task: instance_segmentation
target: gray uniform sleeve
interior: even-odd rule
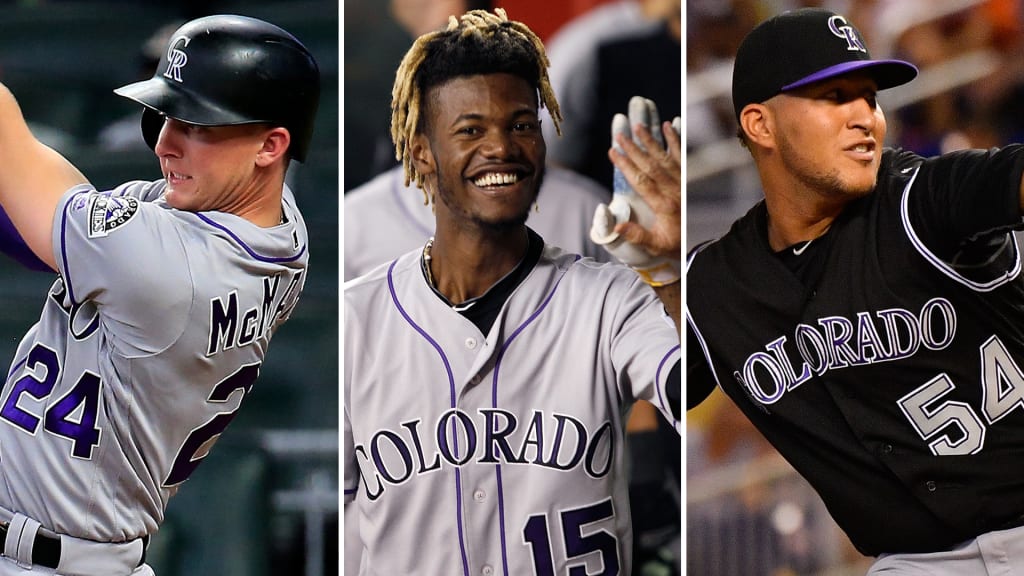
[[[629,388],[623,392],[632,397],[647,400],[657,407],[665,417],[678,431],[682,431],[681,424],[672,411],[666,389],[671,370],[681,357],[681,350],[679,332],[670,316],[665,312],[664,307],[654,291],[637,277],[620,292],[618,288],[610,293],[621,299],[613,325],[615,329],[612,341],[612,358],[619,375],[618,380]]]
[[[53,242],[58,269],[66,288],[64,306],[95,307],[107,332],[121,352],[129,355],[156,353],[171,343],[182,333],[192,299],[192,274],[183,241],[182,216],[159,203],[150,202],[152,189],[141,184],[124,186],[109,192],[73,189],[66,193],[55,215]]]
[[[161,180],[157,181],[130,181],[122,184],[113,189],[110,193],[115,196],[131,196],[143,202],[152,202],[162,197],[166,187],[166,181]]]

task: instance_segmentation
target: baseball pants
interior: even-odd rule
[[[19,566],[11,559],[4,557],[0,559],[0,576],[65,576],[65,574],[61,574],[52,569],[39,566],[33,566],[29,568],[23,568]],[[147,565],[143,565],[131,572],[129,576],[155,576],[154,571]]]
[[[0,532],[3,536],[0,552],[0,576],[17,576],[29,574],[36,576],[154,576],[153,570],[143,563],[144,553],[144,544],[142,539],[121,543],[104,543],[48,533],[42,529],[39,522],[25,516],[0,507]]]
[[[1024,574],[1024,526],[1010,529],[985,533],[948,551],[943,552],[919,554],[883,554],[871,567],[866,576],[962,576],[967,575],[990,576],[1015,576]]]

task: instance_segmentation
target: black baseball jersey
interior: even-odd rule
[[[687,309],[690,345],[688,398],[691,405],[718,383],[789,462],[812,484],[856,547],[865,555],[938,551],[991,530],[1024,524],[1024,281],[1021,258],[1012,230],[1021,227],[1020,194],[1024,147],[1014,145],[1002,149],[965,151],[927,159],[901,149],[884,151],[875,193],[850,203],[824,236],[812,241],[808,265],[790,266],[768,247],[766,210],[763,201],[738,220],[724,237],[694,249],[687,260]]]

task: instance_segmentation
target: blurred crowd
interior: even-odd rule
[[[718,67],[729,68],[740,41],[759,21],[787,9],[812,6],[824,7],[848,17],[863,33],[873,58],[893,57],[908,60],[921,68],[922,76],[907,89],[918,98],[911,102],[900,100],[888,105],[884,94],[880,100],[890,124],[890,145],[903,147],[925,155],[962,148],[983,148],[1024,138],[1024,113],[1015,104],[1024,86],[1024,65],[1021,61],[1023,8],[1018,0],[687,0],[687,75],[693,76]],[[736,131],[726,83],[715,97],[687,111],[693,121],[688,128],[688,143],[691,149],[719,138],[732,136]]]

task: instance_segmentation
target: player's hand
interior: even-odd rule
[[[612,202],[607,205],[602,204],[596,209],[590,237],[619,260],[633,268],[652,286],[662,286],[679,280],[681,247],[681,165],[680,122],[678,117],[671,123],[661,123],[654,102],[636,95],[629,102],[629,116],[616,114],[612,123],[613,148],[608,152],[614,168]]]

